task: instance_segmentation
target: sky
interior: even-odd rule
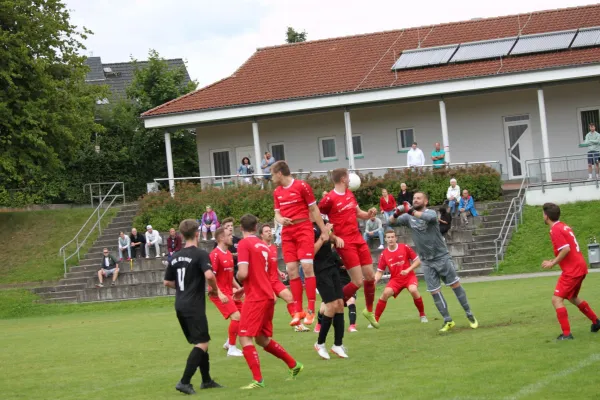
[[[156,49],[163,58],[184,58],[190,75],[202,87],[230,75],[259,48],[285,43],[285,33],[288,26],[308,33],[308,40],[312,40],[428,25],[433,24],[507,15],[590,4],[595,0],[521,0],[484,1],[480,0],[430,0],[425,2],[400,0],[255,0],[105,0],[101,1],[79,0],[65,0],[73,24],[86,27],[95,33],[85,41],[86,55],[100,56],[103,62],[127,62],[132,57],[145,61],[149,49]]]

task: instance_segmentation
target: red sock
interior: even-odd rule
[[[308,301],[308,310],[312,312],[314,314],[315,310],[316,294],[316,279],[313,275],[313,277],[305,277],[305,286],[306,294]]]
[[[373,310],[373,306],[375,295],[375,284],[374,280],[368,281],[365,280],[363,284],[364,286],[364,291],[366,308],[368,312],[372,312]]]
[[[254,380],[259,382],[262,381],[262,375],[260,367],[260,362],[258,354],[254,345],[249,345],[244,347],[243,347],[242,351],[245,359],[252,373]]]
[[[420,317],[426,316],[425,315],[424,310],[424,306],[423,302],[422,297],[420,297],[416,299],[413,299],[415,305],[418,310]]]
[[[384,301],[380,299],[377,304],[375,312],[375,318],[378,322],[380,318],[380,317],[384,311],[387,305],[387,301]]]
[[[557,309],[556,310],[557,318],[561,327],[564,336],[568,336],[570,333],[570,325],[568,319],[568,313],[566,307],[562,307]]]
[[[238,333],[239,325],[239,320],[231,320],[229,326],[228,330],[229,340],[229,345],[231,346],[235,346]]]
[[[346,302],[348,300],[358,291],[359,287],[352,282],[351,282],[346,285],[343,288],[344,301]]]
[[[303,309],[303,289],[301,279],[298,277],[289,281],[290,285],[290,289],[292,293],[294,300],[295,308],[295,312],[301,312]]]
[[[597,315],[594,312],[589,306],[589,304],[585,301],[584,301],[578,305],[579,310],[589,319],[595,324],[598,319]]]
[[[264,349],[264,350],[285,362],[289,368],[293,368],[296,366],[296,362],[293,357],[290,356],[283,347],[273,340],[271,339],[268,345]]]
[[[287,305],[288,312],[292,318],[295,312],[295,302],[293,302],[288,304]]]

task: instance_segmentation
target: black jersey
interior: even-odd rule
[[[165,271],[165,281],[175,281],[176,287],[176,292],[175,309],[179,312],[185,314],[205,314],[206,281],[204,273],[212,269],[210,262],[208,253],[194,246],[184,248],[174,254]]]
[[[314,272],[318,273],[327,269],[337,266],[337,262],[336,257],[332,248],[331,243],[328,242],[323,244],[319,250],[314,256]],[[315,244],[321,235],[321,231],[317,224],[313,222],[313,228],[315,237],[314,238]]]

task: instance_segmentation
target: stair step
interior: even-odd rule
[[[39,293],[41,294],[39,295],[45,299],[55,298],[74,297],[76,298],[78,293],[82,291],[83,290],[65,290],[67,291]]]
[[[60,280],[59,285],[65,285],[82,284],[86,284],[89,277],[83,277],[79,278],[65,278]]]
[[[78,299],[76,296],[68,296],[64,297],[59,297],[42,299],[41,302],[44,303],[76,303]]]
[[[476,270],[479,269],[494,268],[495,264],[495,260],[490,262],[478,262],[462,263],[460,266],[460,271]]]
[[[458,271],[459,277],[477,276],[490,275],[493,271],[494,273],[494,267],[485,267],[481,268],[467,269]]]
[[[82,290],[86,287],[86,283],[80,283],[76,284],[72,284],[62,285],[47,287],[38,288],[34,289],[34,293],[40,294],[44,293],[65,292],[80,290]]]
[[[496,259],[495,258],[495,253],[491,253],[493,254],[476,255],[472,255],[464,256],[463,259],[463,264],[477,263],[480,262],[491,262],[495,263]]]

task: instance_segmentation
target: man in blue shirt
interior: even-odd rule
[[[431,158],[433,162],[433,167],[434,169],[438,169],[442,167],[445,163],[445,154],[444,150],[441,150],[441,146],[440,143],[435,143],[435,149],[431,154]]]

